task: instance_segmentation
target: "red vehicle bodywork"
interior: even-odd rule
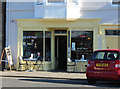
[[[94,80],[92,79],[101,80],[120,80],[120,50],[118,49],[107,49],[103,50],[98,50],[93,52],[96,53],[94,52],[99,52],[104,51],[102,52],[107,51],[111,51],[118,52],[119,56],[118,54],[118,59],[116,60],[89,60],[87,68],[86,75],[87,79],[89,79]],[[101,66],[103,67],[99,66],[96,66],[96,64],[100,64],[101,63],[105,65],[106,63],[106,66]]]

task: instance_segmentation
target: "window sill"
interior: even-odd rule
[[[65,6],[67,4],[65,3],[46,3],[46,6]]]

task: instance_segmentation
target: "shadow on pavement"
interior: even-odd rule
[[[81,84],[82,85],[86,85],[87,84],[87,80],[85,78],[83,81],[83,79],[79,81],[77,80],[70,80],[58,79],[60,80],[56,79],[18,79],[22,81],[26,81],[39,82],[44,82],[51,83],[55,83],[68,84],[77,84],[75,85],[79,84],[77,85]]]
[[[81,79],[77,80],[79,79],[75,80],[66,80],[60,79],[62,80],[54,79],[20,79],[18,80],[24,81],[28,81],[37,82],[41,82],[54,83],[64,84],[68,84],[81,85],[89,85],[87,82],[87,79],[82,80],[84,79]],[[96,84],[92,85],[89,86],[91,86],[103,88],[108,88],[106,87],[113,88],[120,88],[120,83],[119,83],[115,81],[98,81]]]
[[[33,77],[27,76],[29,77],[25,76],[20,77],[22,76],[1,76],[4,77],[15,77],[22,78],[18,80],[22,81],[26,81],[37,82],[43,82],[52,83],[67,84],[82,85],[90,85],[87,83],[87,79],[75,79],[69,78],[71,79],[67,78],[62,78],[48,77]],[[114,88],[120,88],[120,82],[114,81],[97,81],[97,83],[93,85],[90,86],[100,87],[104,87],[107,88],[105,87]]]

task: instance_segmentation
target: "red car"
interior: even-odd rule
[[[107,49],[103,50],[99,50],[95,51],[94,52],[91,58],[88,62],[86,74],[87,79],[89,84],[95,84],[97,80],[120,80],[120,50],[118,49]]]

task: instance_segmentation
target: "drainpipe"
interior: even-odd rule
[[[6,45],[5,46],[6,42],[6,2],[2,2],[2,51],[4,49]],[[5,63],[3,61],[2,66],[2,72],[5,68]],[[2,59],[5,60],[5,58]]]
[[[99,23],[98,25],[98,29],[99,41],[99,49],[102,49],[102,36],[101,27]]]

